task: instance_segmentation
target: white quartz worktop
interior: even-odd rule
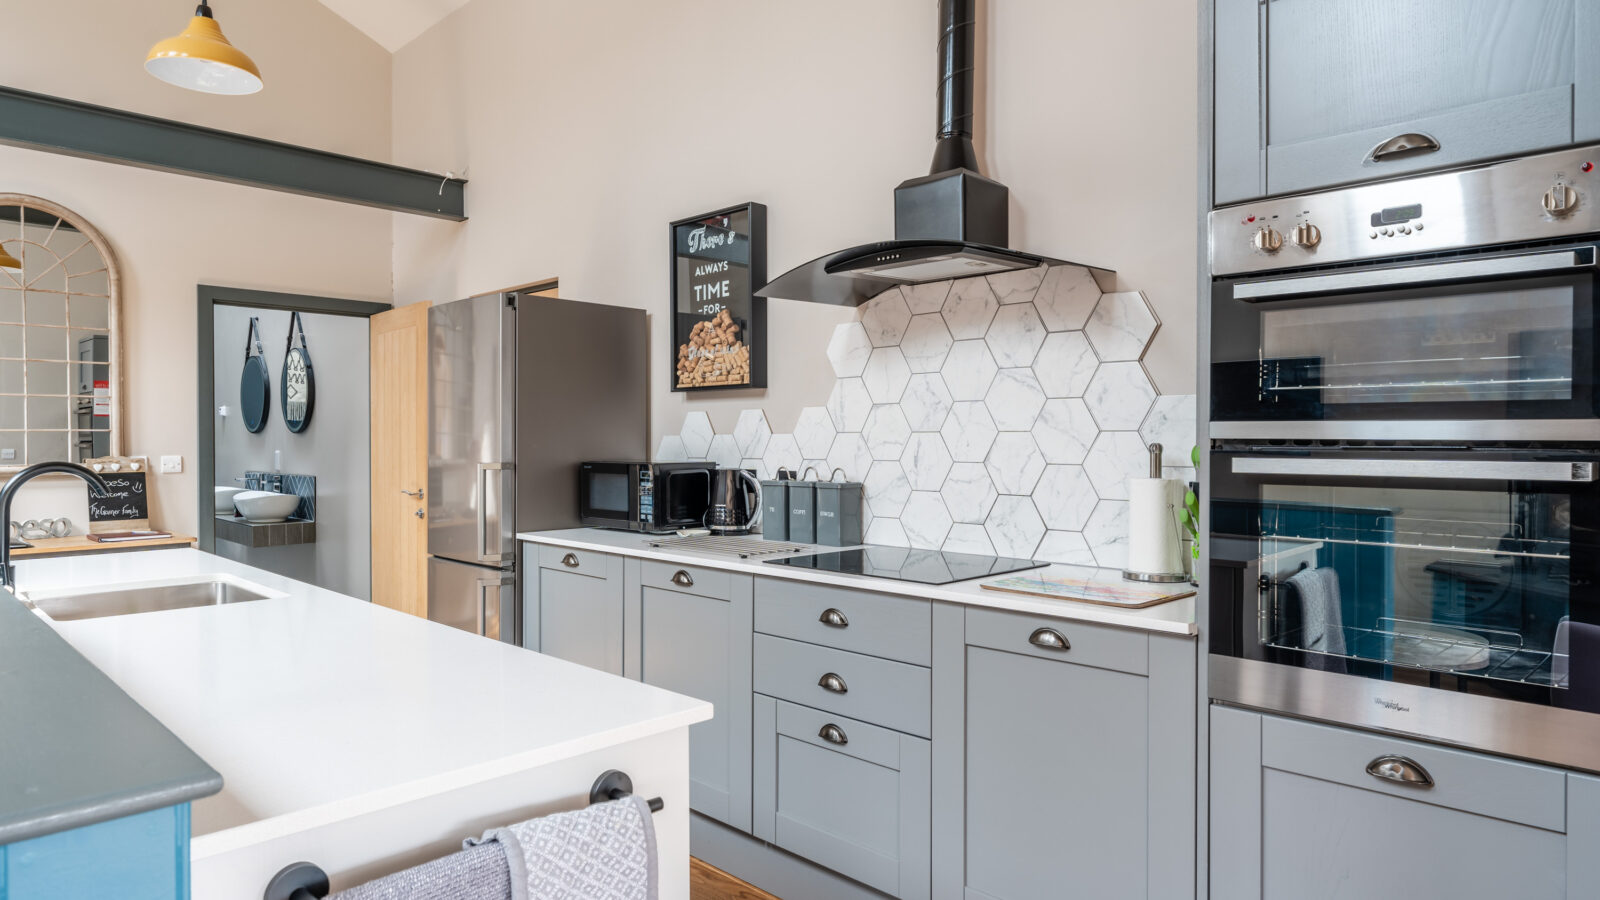
[[[191,549],[18,561],[19,592],[125,585],[221,574],[269,589],[269,599],[234,604],[51,623],[63,637],[224,776],[223,791],[193,804],[193,860],[523,772],[707,720],[713,715],[710,704],[453,629]]]
[[[650,541],[663,537],[596,528],[580,528],[518,534],[520,541],[607,553],[850,588],[1112,625],[1155,632],[1193,636],[1196,632],[1193,596],[1142,609],[1125,609],[1091,603],[993,591],[979,587],[986,578],[941,585],[932,585],[767,564],[760,559],[744,559],[729,554],[650,546]],[[1118,571],[1053,564],[1043,569],[1031,570],[1030,574],[1091,578],[1125,585]],[[809,552],[823,552],[849,548],[805,545]],[[760,540],[760,534],[745,539]]]

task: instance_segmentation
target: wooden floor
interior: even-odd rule
[[[696,858],[691,858],[690,900],[780,900],[774,896],[734,877]]]

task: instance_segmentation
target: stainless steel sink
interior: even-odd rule
[[[181,582],[139,585],[117,588],[101,588],[84,591],[22,591],[22,598],[27,604],[43,612],[53,620],[66,621],[246,602],[277,596],[261,587],[221,577],[211,577]]]

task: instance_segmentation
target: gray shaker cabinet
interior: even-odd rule
[[[1193,896],[1194,724],[1194,648],[1193,641],[1014,613],[968,608],[964,620],[941,613],[935,620],[934,795],[934,897],[973,900],[1053,900],[1057,898],[1168,898]]]
[[[618,630],[627,648],[624,667],[626,676],[714,704],[714,718],[690,727],[690,805],[693,810],[748,833],[751,825],[752,705],[752,577],[703,568],[629,559],[625,563],[626,596],[625,625]]]
[[[1600,868],[1593,859],[1600,834],[1600,780],[1551,768],[1385,736],[1213,705],[1211,713],[1211,896],[1246,900],[1351,900],[1390,896],[1424,900],[1511,896],[1526,900],[1571,900],[1600,896]],[[1427,773],[1432,786],[1391,781],[1368,774],[1370,764],[1397,757]]]
[[[623,673],[624,560],[621,556],[524,543],[523,574],[523,647],[618,675]]]
[[[1220,205],[1258,197],[1453,166],[1600,139],[1600,62],[1592,51],[1600,37],[1600,1],[1581,0],[1215,0],[1215,202]],[[1409,135],[1410,150],[1380,149],[1387,141]]]

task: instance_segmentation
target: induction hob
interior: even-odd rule
[[[877,546],[763,560],[770,564],[935,585],[939,585],[1046,566],[1047,562],[972,554]]]

